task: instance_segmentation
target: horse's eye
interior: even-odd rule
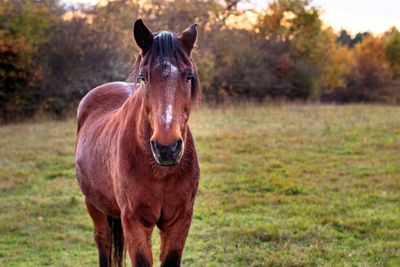
[[[193,78],[193,74],[190,73],[186,75],[186,82],[189,83]]]
[[[145,85],[147,82],[146,78],[143,74],[139,74],[138,78],[138,82],[143,81]]]

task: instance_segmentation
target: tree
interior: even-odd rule
[[[33,115],[34,110],[38,108],[38,103],[40,100],[40,88],[38,88],[37,83],[42,77],[42,66],[39,58],[39,46],[49,41],[45,31],[57,20],[57,14],[54,1],[49,1],[37,3],[32,1],[8,1],[2,0],[0,3],[0,109],[0,115],[3,120],[8,121],[14,118],[18,115],[26,116]]]
[[[394,79],[400,79],[400,33],[397,29],[397,28],[393,27],[390,34],[386,44],[386,55],[388,60],[389,60],[392,71],[392,75]]]
[[[350,46],[351,41],[352,43],[352,38],[350,34],[348,34],[348,33],[344,28],[342,31],[341,29],[339,36],[337,38],[337,43],[338,43],[343,46]]]

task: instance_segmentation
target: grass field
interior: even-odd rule
[[[336,106],[332,105],[254,105],[244,104],[217,108],[201,107],[192,113],[191,125],[197,144],[200,159],[202,174],[196,201],[193,222],[183,256],[183,266],[400,266],[400,107],[367,105]],[[97,253],[92,234],[92,225],[74,175],[73,152],[75,125],[73,120],[0,126],[0,266],[97,266]],[[156,230],[153,235],[153,252],[157,263],[159,240]]]

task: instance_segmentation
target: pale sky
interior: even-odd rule
[[[375,33],[382,33],[390,28],[390,27],[395,26],[400,30],[400,0],[379,0],[375,1],[367,0],[312,0],[311,5],[318,7],[323,10],[322,18],[325,22],[327,24],[333,27],[335,31],[339,31],[342,28],[349,30],[352,34],[356,34],[358,32],[371,31]],[[272,0],[247,0],[249,3],[257,8],[263,8],[265,9]]]
[[[337,32],[342,28],[348,29],[353,34],[358,32],[371,31],[375,33],[382,33],[390,28],[390,27],[395,26],[400,30],[400,0],[380,0],[376,1],[366,0],[312,0],[311,5],[316,6],[323,10],[322,18],[326,24],[331,25]],[[241,4],[241,6],[247,6],[265,9],[272,0],[244,0],[245,3]],[[99,1],[97,0],[61,0],[66,3],[77,3],[81,2],[88,3],[94,3]]]

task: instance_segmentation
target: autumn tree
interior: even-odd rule
[[[59,12],[54,1],[44,1],[39,3],[31,1],[20,1],[12,0],[10,1],[0,0],[0,85],[1,89],[0,94],[0,104],[1,118],[6,121],[13,119],[16,116],[30,116],[39,105],[41,93],[41,89],[37,83],[42,77],[42,66],[39,57],[39,47],[50,39],[45,32],[57,19]]]
[[[310,1],[304,0],[277,0],[269,4],[269,8],[260,18],[256,29],[265,39],[273,42],[282,47],[286,47],[288,51],[281,51],[289,53],[288,63],[292,65],[290,83],[286,83],[282,88],[285,95],[297,98],[307,98],[313,95],[317,96],[319,77],[329,56],[327,52],[327,47],[331,46],[332,40],[332,33],[323,29],[318,9],[310,5]]]
[[[388,60],[389,60],[392,71],[393,78],[396,79],[400,79],[400,33],[397,29],[397,28],[393,27],[390,31],[388,39],[386,45],[386,55]]]

